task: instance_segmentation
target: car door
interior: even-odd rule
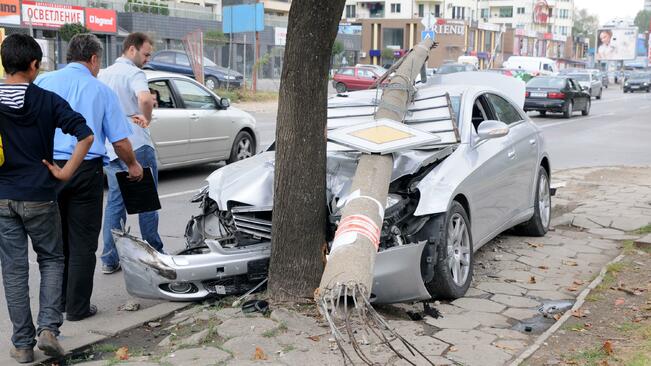
[[[377,76],[372,70],[363,68],[359,68],[358,71],[358,78],[360,86],[360,89],[367,89],[371,87],[378,77]]]
[[[152,119],[149,130],[156,149],[159,161],[162,165],[176,163],[186,160],[189,153],[189,144],[190,134],[189,117],[188,112],[179,105],[179,102],[171,88],[169,80],[160,79],[149,81],[149,88],[156,100],[157,106],[153,111],[152,115]]]
[[[509,195],[511,182],[509,169],[515,156],[509,136],[478,141],[477,129],[483,120],[496,120],[484,94],[475,98],[473,104],[471,121],[465,121],[471,130],[471,147],[468,153],[468,157],[473,172],[466,182],[465,190],[469,200],[472,204],[471,210],[472,234],[477,243],[493,233],[505,223],[511,198]]]
[[[571,99],[573,102],[573,111],[582,110],[586,107],[590,97],[587,93],[588,92],[584,92],[579,83],[572,79],[568,79],[569,84],[568,86],[568,90],[571,95]]]
[[[220,107],[214,96],[206,88],[191,80],[183,79],[173,79],[175,88],[183,103],[185,109],[189,114],[189,132],[190,136],[189,153],[192,160],[211,159],[223,159],[229,155],[231,147],[230,141],[234,138],[232,129],[234,122],[228,113]]]
[[[512,146],[510,152],[515,152],[515,156],[510,158],[508,169],[510,175],[508,193],[509,198],[508,217],[515,218],[533,206],[532,194],[537,172],[538,142],[537,132],[535,128],[519,110],[516,106],[505,98],[489,92],[486,96],[497,119],[509,126],[509,139]]]

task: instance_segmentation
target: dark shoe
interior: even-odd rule
[[[119,263],[116,265],[102,265],[102,273],[105,274],[111,274],[117,272],[121,270],[121,267]]]
[[[34,361],[34,353],[33,349],[25,348],[18,348],[12,347],[10,350],[10,356],[15,359],[18,363],[30,363]]]
[[[61,358],[65,356],[65,352],[63,348],[62,348],[53,332],[49,330],[42,330],[38,337],[37,347],[44,352],[46,356],[52,357]]]
[[[66,320],[71,321],[80,321],[89,317],[90,317],[94,316],[97,312],[98,311],[96,306],[92,304],[91,304],[87,313],[82,315],[73,315],[68,313],[66,316]]]

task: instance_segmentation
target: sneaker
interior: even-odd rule
[[[34,361],[34,353],[33,349],[27,348],[18,348],[12,347],[10,350],[10,356],[14,359],[19,363],[30,363]]]
[[[66,320],[71,321],[80,321],[87,318],[91,317],[97,314],[98,309],[95,305],[91,304],[87,313],[82,315],[73,315],[68,313],[66,316]]]
[[[119,263],[115,265],[107,265],[103,264],[102,267],[102,273],[105,274],[111,274],[117,272],[121,270],[121,266]]]
[[[63,348],[62,348],[53,332],[49,330],[42,330],[38,337],[37,347],[44,352],[46,356],[52,357],[61,358],[65,356],[65,352]]]

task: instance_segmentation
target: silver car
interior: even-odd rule
[[[165,169],[225,160],[230,163],[256,155],[258,139],[255,119],[249,114],[231,106],[228,99],[220,97],[192,79],[178,74],[145,70],[152,96],[156,101],[157,106],[154,110],[150,130],[151,136],[157,152],[159,169]]]
[[[375,267],[372,301],[386,303],[442,298],[453,299],[464,295],[472,281],[474,252],[503,231],[513,227],[528,236],[543,236],[548,230],[551,214],[550,163],[541,132],[523,111],[524,82],[498,74],[470,72],[438,76],[419,86],[405,124],[441,137],[436,144],[394,152],[394,166],[379,250]],[[254,157],[219,169],[207,178],[208,185],[192,201],[201,203],[202,214],[192,217],[186,228],[187,249],[175,255],[159,254],[143,241],[122,232],[114,232],[128,291],[136,296],[174,300],[194,300],[213,295],[237,294],[252,289],[266,277],[269,260],[273,202],[274,152],[272,148]],[[334,236],[347,197],[360,153],[348,147],[330,142],[328,146],[327,196],[323,203],[328,207],[329,217],[326,223],[329,239]],[[377,103],[376,91],[371,90],[330,98],[328,129],[370,121]]]
[[[595,73],[591,72],[582,72],[578,73],[571,73],[566,75],[578,82],[582,89],[588,93],[589,93],[591,97],[595,97],[597,99],[601,99],[603,91],[603,87],[601,79]]]

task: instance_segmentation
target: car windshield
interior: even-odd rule
[[[632,79],[646,79],[650,78],[651,74],[637,73],[639,74],[631,74],[629,78]]]
[[[527,87],[533,87],[554,88],[562,88],[565,86],[566,80],[565,78],[551,77],[536,77],[532,79],[527,83]]]
[[[205,57],[204,58],[204,66],[214,67],[217,66],[214,62],[209,59]]]
[[[588,74],[570,74],[569,76],[575,80],[578,81],[590,81],[590,78]]]
[[[444,74],[453,73],[466,71],[466,66],[464,65],[444,65],[439,68],[439,69],[437,73],[442,74]]]

